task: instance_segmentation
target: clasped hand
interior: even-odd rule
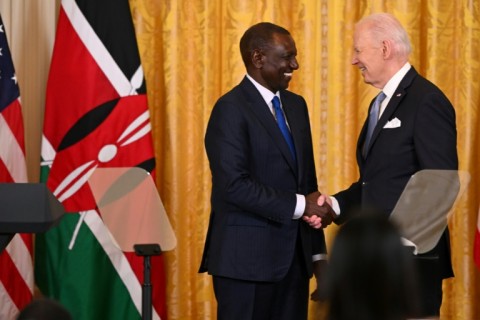
[[[306,222],[313,228],[317,229],[326,227],[332,223],[336,216],[336,215],[331,206],[331,201],[329,197],[321,194],[317,191],[305,196],[306,201],[306,205],[304,214],[301,218]]]

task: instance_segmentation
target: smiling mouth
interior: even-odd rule
[[[291,78],[293,73],[284,73],[284,76],[287,78]]]

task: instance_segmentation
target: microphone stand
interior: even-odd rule
[[[158,244],[134,244],[134,250],[137,256],[144,256],[144,279],[142,287],[142,320],[152,320],[152,286],[150,280],[151,268],[150,257],[153,256],[160,255],[162,252]]]

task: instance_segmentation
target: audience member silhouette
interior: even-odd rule
[[[59,303],[50,299],[43,298],[39,299],[35,299],[22,310],[21,311],[16,320],[72,320],[72,316],[70,314],[68,310]]]
[[[404,320],[417,311],[417,285],[415,273],[412,263],[412,247],[405,247],[402,243],[401,237],[398,231],[385,215],[363,212],[343,225],[339,230],[334,241],[331,251],[326,282],[325,294],[329,302],[328,320]]]

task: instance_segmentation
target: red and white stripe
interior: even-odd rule
[[[0,319],[10,320],[15,319],[19,311],[31,301],[33,295],[34,281],[32,256],[33,248],[31,234],[16,234],[5,250],[0,255]],[[23,123],[19,99],[17,99],[0,114],[0,182],[27,182],[27,175],[25,159]]]

